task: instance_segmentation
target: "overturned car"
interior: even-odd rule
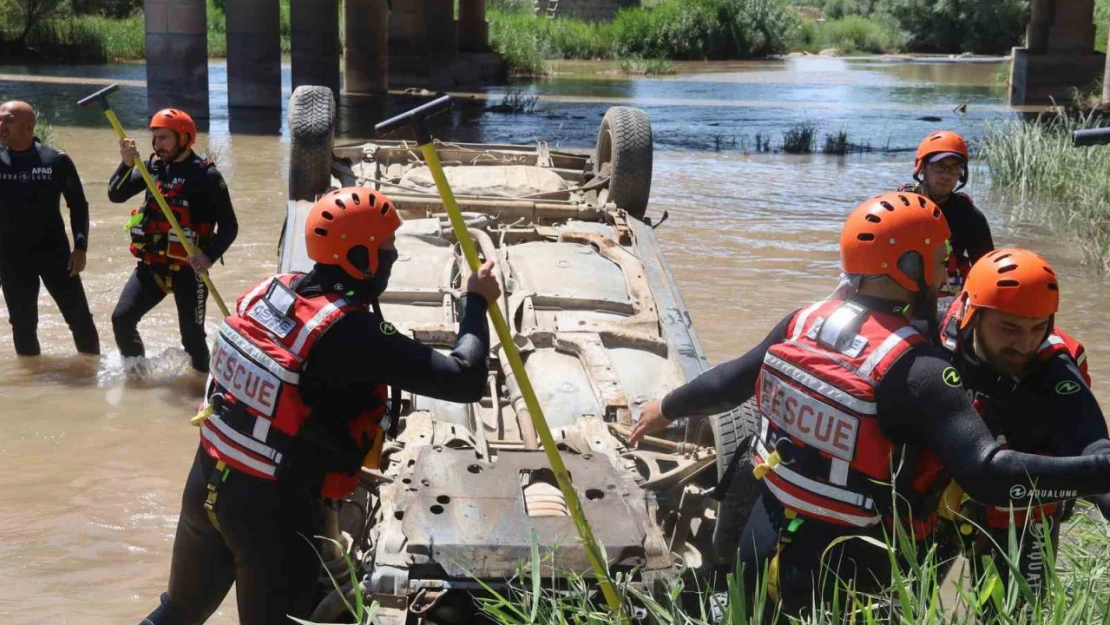
[[[755,422],[751,407],[710,419],[682,421],[633,450],[625,442],[641,406],[701,373],[709,366],[654,234],[655,223],[646,215],[652,172],[652,135],[647,115],[635,108],[613,107],[604,116],[594,152],[555,151],[544,143],[530,146],[440,143],[436,145],[470,232],[484,258],[494,260],[503,295],[500,304],[595,535],[605,547],[613,571],[625,571],[646,587],[713,563],[715,553],[731,553],[728,538],[743,524],[751,480],[735,480],[723,506],[708,496],[739,447],[743,449]],[[379,469],[363,469],[362,485],[351,498],[338,503],[331,528],[356,566],[359,592],[379,603],[378,622],[448,621],[460,611],[449,608],[485,584],[501,587],[532,554],[533,540],[565,570],[587,571],[590,564],[536,435],[517,381],[494,335],[487,392],[481,400],[466,406],[405,394],[398,438],[385,444]],[[291,100],[290,200],[279,252],[281,272],[311,269],[300,235],[313,199],[333,187],[359,185],[387,192],[405,221],[397,236],[399,256],[381,306],[383,315],[400,331],[447,353],[454,344],[460,283],[464,261],[429,172],[414,142],[400,140],[334,146],[335,105],[328,88],[300,87]],[[312,620],[336,619],[346,609],[338,591],[321,602]],[[343,573],[347,560],[333,553],[331,566]]]

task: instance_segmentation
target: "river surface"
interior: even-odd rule
[[[527,143],[541,138],[564,147],[592,147],[601,115],[609,104],[639,105],[652,117],[657,147],[650,214],[671,216],[657,232],[711,362],[718,362],[743,352],[789,311],[829,292],[837,277],[837,236],[845,213],[864,198],[909,180],[914,145],[929,131],[948,127],[977,138],[986,123],[1014,116],[995,80],[999,63],[907,62],[807,58],[776,61],[682,66],[683,74],[656,79],[628,79],[600,75],[597,65],[561,65],[568,74],[534,84],[493,88],[464,96],[475,100],[438,125],[437,136],[453,140]],[[42,358],[14,358],[5,307],[0,312],[0,621],[6,625],[137,623],[154,605],[165,587],[182,485],[197,444],[197,431],[187,423],[199,400],[202,379],[188,370],[171,304],[160,305],[140,326],[153,368],[149,379],[127,380],[111,335],[110,314],[133,264],[122,228],[131,206],[113,205],[106,200],[106,181],[119,160],[113,135],[98,111],[75,109],[74,101],[115,80],[124,84],[113,100],[127,128],[140,129],[146,124],[143,66],[37,67],[0,66],[0,95],[34,101],[54,121],[55,141],[74,157],[91,203],[91,249],[84,279],[106,354],[99,360],[75,356],[68,331],[47,295],[41,296]],[[212,116],[201,142],[217,153],[240,219],[240,237],[211,276],[228,301],[274,269],[285,201],[288,137],[281,113],[230,115],[226,106],[226,66],[210,66]],[[976,167],[969,190],[987,212],[998,244],[1031,246],[1048,256],[1063,279],[1063,308],[1058,321],[1087,344],[1096,389],[1109,388],[1110,333],[1100,315],[1110,301],[1103,278],[1080,264],[1075,246],[1033,224],[1014,222],[1011,207],[990,189],[986,171]],[[778,144],[787,128],[802,121],[817,124],[820,133],[845,130],[853,142],[881,150],[851,156],[750,154],[756,132]],[[484,113],[483,101],[497,102],[512,89],[540,97],[534,115]],[[342,108],[343,140],[365,138],[383,110]],[[210,622],[236,623],[233,597]],[[209,304],[209,332],[218,327],[218,310]],[[400,110],[407,103],[400,97],[385,110]],[[967,102],[966,115],[952,111]]]

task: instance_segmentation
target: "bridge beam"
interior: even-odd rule
[[[389,12],[387,0],[344,0],[345,39],[344,56],[345,60],[343,94],[350,95],[380,94],[388,91],[389,23]]]
[[[486,19],[486,0],[459,0],[458,39],[458,46],[460,51],[473,52],[484,52],[489,50],[488,33],[488,23]]]
[[[226,24],[228,83],[228,106],[234,108],[282,108],[280,17],[279,0],[233,0],[226,4]]]
[[[339,61],[339,33],[338,0],[291,0],[291,54],[292,86],[313,85],[331,87],[338,103],[340,82]]]
[[[144,0],[144,12],[146,33],[146,65],[148,112],[152,113],[163,108],[180,108],[196,119],[207,119],[209,115],[209,97],[206,4],[205,0]]]
[[[1010,88],[1010,104],[1015,105],[1065,103],[1069,100],[1073,88],[1089,87],[1105,70],[1106,56],[1094,52],[1094,0],[1033,0],[1031,4],[1031,20],[1027,30],[1026,46],[1013,48]]]

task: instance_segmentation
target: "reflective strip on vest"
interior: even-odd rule
[[[809,389],[860,414],[871,415],[877,414],[877,407],[876,403],[857,398],[821,380],[797,367],[786,362],[767,351],[764,358],[765,365],[780,372]]]
[[[819,301],[806,308],[799,314],[795,320],[794,330],[790,338],[792,341],[796,341],[802,336],[802,330],[805,326],[810,315],[818,308],[825,304],[825,301]]]
[[[885,358],[893,350],[911,337],[920,334],[913,327],[908,325],[901,328],[886,338],[868,357],[860,367],[859,371],[860,377],[869,378],[874,370]]]
[[[264,280],[240,299],[237,309],[238,316],[242,317],[246,315],[248,308],[247,308],[250,303],[261,296],[269,287],[275,278],[271,278]]]
[[[211,428],[205,427],[201,427],[201,434],[204,439],[216,448],[221,455],[257,472],[272,478],[276,476],[276,465],[260,461],[245,454],[225,442]]]
[[[282,458],[282,454],[276,450],[260,441],[240,433],[222,421],[218,415],[213,414],[206,421],[218,430],[223,435],[235,443],[261,456],[268,458],[276,464],[280,464]]]
[[[819,495],[823,497],[870,510],[874,509],[874,501],[865,495],[810,479],[792,470],[782,462],[770,469],[772,472],[786,481],[799,488]],[[755,441],[757,455],[764,459],[771,455],[762,441]]]
[[[217,341],[222,338],[228,340],[236,347],[250,356],[256,362],[283,381],[295,385],[299,385],[299,373],[290,370],[285,368],[239,333],[225,322],[220,328]]]
[[[329,303],[318,311],[301,329],[298,333],[290,351],[299,356],[304,345],[313,330],[317,327],[329,316],[341,308],[349,305],[345,299],[340,299]]]
[[[834,519],[858,527],[868,527],[878,524],[881,519],[879,515],[853,515],[831,510],[799,499],[781,489],[769,480],[763,481],[779,502],[786,506],[820,517]]]
[[[1050,334],[1046,340],[1039,346],[1038,351],[1046,349],[1054,345],[1066,345],[1065,341],[1058,336],[1054,334]]]

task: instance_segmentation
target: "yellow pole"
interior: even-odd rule
[[[575,522],[593,569],[599,581],[603,594],[612,613],[622,623],[629,623],[608,574],[607,563],[603,561],[599,547],[581,507],[580,501],[571,481],[529,379],[517,347],[513,341],[510,330],[495,300],[488,303],[488,312],[531,415],[535,429],[540,438],[558,484],[566,500],[568,509]],[[433,143],[429,142],[420,146],[438,189],[463,252],[471,271],[477,272],[481,264],[474,244],[467,229],[456,200],[446,178]]]
[[[135,158],[135,165],[163,213],[169,222],[174,232],[182,243],[190,257],[199,252],[186,237],[173,213],[155,184],[150,174],[141,158]],[[207,272],[197,272],[208,289],[224,317],[228,317],[230,313],[214,284],[212,282]],[[104,112],[119,138],[126,139],[126,134],[118,119],[111,108],[105,108]]]

